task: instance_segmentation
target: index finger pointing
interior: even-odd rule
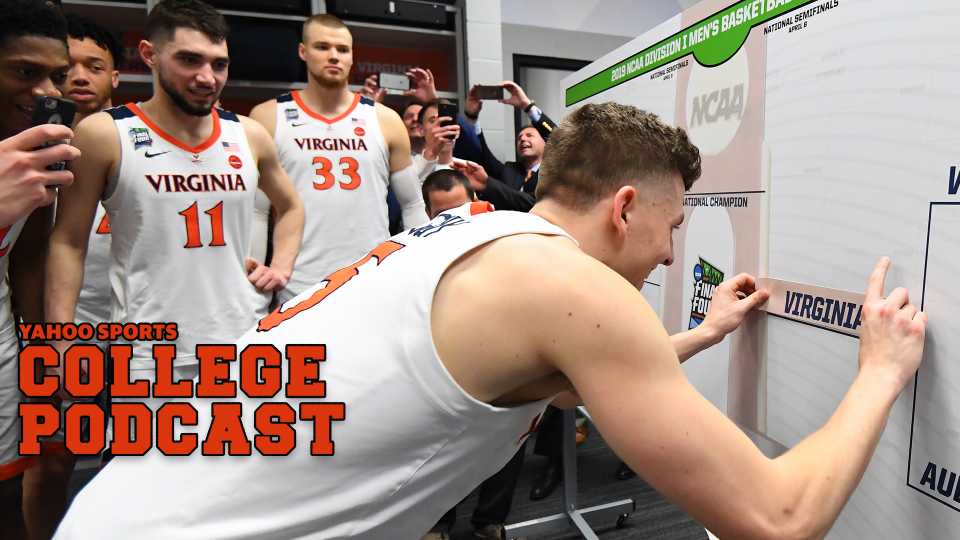
[[[885,277],[886,272],[890,264],[890,259],[887,257],[882,257],[875,267],[869,279],[866,292],[866,300],[883,300],[883,293]]]

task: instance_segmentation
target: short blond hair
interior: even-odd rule
[[[302,42],[306,45],[306,32],[309,25],[316,24],[329,28],[338,29],[346,29],[349,33],[349,29],[344,22],[334,15],[326,14],[317,14],[308,18],[304,23],[302,29]]]
[[[569,115],[551,135],[545,147],[536,192],[537,200],[552,199],[564,206],[581,211],[586,211],[624,185],[650,186],[662,181],[664,175],[679,173],[687,191],[701,174],[701,162],[698,148],[692,144],[684,130],[667,125],[655,115],[632,106],[609,102],[601,104],[587,104]]]

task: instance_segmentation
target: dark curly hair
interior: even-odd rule
[[[175,31],[179,28],[187,28],[196,30],[204,34],[215,43],[221,43],[226,40],[229,34],[229,28],[223,15],[211,6],[199,0],[162,0],[150,10],[147,18],[146,39],[160,47],[173,38]]]
[[[701,163],[699,149],[692,144],[684,130],[667,125],[655,115],[631,106],[609,102],[600,104],[589,104],[570,114],[551,135],[545,147],[536,194],[538,200],[551,198],[566,206],[579,210],[587,210],[612,192],[627,184],[650,185],[662,181],[664,175],[679,173],[687,191],[701,175]]]
[[[60,40],[66,45],[67,41],[67,26],[63,15],[58,9],[40,0],[0,0],[0,11],[3,15],[3,23],[0,27],[0,47],[5,47],[10,39],[19,37],[32,36],[50,38]]]
[[[113,61],[114,69],[119,69],[124,59],[124,48],[120,38],[116,32],[94,20],[71,13],[65,15],[67,24],[68,34],[70,38],[81,40],[90,39],[100,48],[110,53]]]

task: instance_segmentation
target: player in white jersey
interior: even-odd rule
[[[258,105],[250,114],[274,136],[283,167],[290,176],[307,209],[303,242],[289,282],[279,296],[282,303],[311,287],[334,271],[355,261],[389,237],[387,186],[392,188],[402,208],[404,227],[409,228],[427,221],[416,173],[411,167],[410,144],[404,124],[393,110],[349,90],[346,81],[352,65],[352,35],[345,25],[333,15],[316,15],[304,22],[300,56],[307,63],[308,83],[306,88]]]
[[[776,460],[767,459],[737,426],[699,394],[684,376],[679,361],[719,341],[767,297],[745,273],[719,286],[703,325],[670,338],[638,290],[656,265],[673,263],[672,231],[683,221],[683,196],[700,173],[700,156],[683,131],[633,107],[608,103],[587,105],[567,117],[548,142],[538,187],[539,201],[529,214],[499,211],[473,215],[476,202],[441,214],[428,224],[396,236],[268,316],[238,342],[238,349],[264,343],[263,354],[292,345],[277,368],[302,392],[291,366],[315,358],[313,397],[238,398],[248,438],[258,432],[254,417],[261,401],[279,401],[289,418],[312,416],[324,427],[315,436],[313,422],[294,421],[295,440],[270,448],[271,436],[246,445],[234,437],[229,450],[240,457],[165,457],[158,452],[113,462],[76,498],[58,533],[59,539],[130,538],[417,539],[450,507],[508,460],[530,431],[548,401],[568,389],[583,401],[606,442],[649,483],[722,538],[823,538],[860,479],[880,438],[892,404],[917,369],[922,355],[926,316],[911,305],[904,288],[882,297],[888,258],[878,263],[868,284],[857,379],[828,424]],[[211,421],[211,400],[195,400],[201,436]],[[231,375],[235,381],[241,368],[231,361]]]
[[[302,235],[303,205],[280,165],[274,144],[260,124],[213,107],[227,78],[226,22],[214,8],[195,0],[166,0],[157,4],[148,15],[147,39],[140,43],[141,55],[158,76],[154,98],[142,104],[127,104],[88,117],[78,128],[73,142],[84,154],[74,166],[77,182],[61,192],[56,225],[52,236],[47,291],[47,317],[50,322],[72,322],[88,237],[98,199],[107,210],[112,234],[110,278],[114,297],[112,320],[119,322],[162,322],[178,324],[177,352],[173,363],[179,378],[191,378],[196,371],[195,344],[236,339],[267,307],[270,297],[263,292],[282,288],[290,275]],[[277,211],[272,265],[266,267],[249,258],[255,193],[259,186]],[[136,341],[133,346],[131,377],[153,379],[155,366],[150,341]]]
[[[71,66],[65,83],[58,87],[63,96],[76,102],[78,108],[74,126],[88,116],[111,106],[111,96],[119,81],[118,65],[123,58],[123,47],[118,36],[109,29],[92,20],[67,13],[68,43]],[[76,463],[76,457],[68,452],[64,444],[64,433],[62,428],[49,440],[43,440],[42,453],[36,466],[26,472],[24,478],[24,513],[28,530],[33,540],[49,539],[66,510],[68,483]],[[96,324],[110,320],[111,298],[109,275],[110,233],[107,217],[102,204],[98,204],[96,218],[90,232],[87,255],[84,266],[84,279],[76,310],[76,322]],[[69,402],[62,402],[61,411],[69,406]],[[93,341],[102,347],[102,342]]]
[[[65,145],[33,151],[37,147],[51,139],[70,138],[73,132],[62,125],[29,128],[34,102],[40,95],[61,96],[56,85],[62,84],[69,69],[66,23],[60,13],[43,3],[12,0],[0,0],[3,22],[0,26],[0,208],[0,285],[0,538],[27,539],[23,510],[23,473],[36,463],[37,457],[20,455],[21,422],[17,410],[22,397],[18,387],[18,341],[10,298],[15,299],[19,314],[24,322],[43,322],[43,268],[53,211],[52,206],[36,207],[52,203],[57,192],[46,185],[70,184],[73,175],[66,171],[45,171],[44,167],[65,159],[75,158],[80,152]]]

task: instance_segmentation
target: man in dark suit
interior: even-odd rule
[[[499,210],[528,211],[534,203],[540,163],[545,142],[556,125],[526,95],[520,86],[510,81],[503,81],[502,86],[510,93],[510,97],[499,101],[522,109],[531,117],[532,125],[523,128],[517,138],[516,150],[518,161],[500,162],[490,151],[477,119],[483,103],[476,95],[474,86],[468,94],[464,108],[464,115],[478,136],[481,148],[481,158],[476,164],[456,164],[456,168],[468,176],[481,199],[490,202]]]

